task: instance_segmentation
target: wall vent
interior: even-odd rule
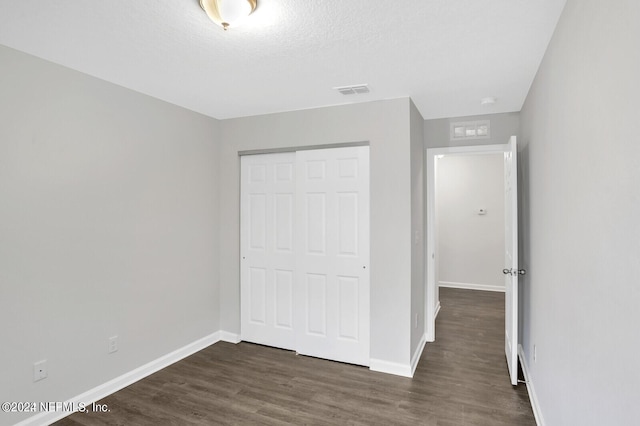
[[[338,87],[334,87],[333,89],[344,95],[365,94],[370,92],[369,87],[368,89],[368,84],[357,84],[359,85],[342,86]]]
[[[486,139],[490,138],[490,120],[479,120],[481,121],[459,122],[450,123],[450,140],[454,141],[455,140]]]

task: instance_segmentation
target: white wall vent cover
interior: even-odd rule
[[[486,139],[490,138],[490,120],[479,120],[481,121],[459,122],[450,123],[450,140]]]
[[[358,84],[360,85],[343,86],[337,87],[332,88],[337,91],[344,95],[363,94],[369,93],[370,91],[368,87],[368,84]]]

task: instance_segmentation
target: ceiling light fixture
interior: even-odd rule
[[[494,105],[497,101],[498,100],[494,97],[486,97],[482,99],[481,100],[481,105],[484,106]]]
[[[200,4],[202,8],[213,22],[223,27],[225,31],[230,27],[234,27],[241,21],[252,13],[257,8],[257,0],[200,0]]]

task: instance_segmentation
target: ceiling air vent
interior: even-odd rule
[[[365,94],[370,92],[370,91],[367,84],[360,84],[356,85],[335,87],[333,89],[344,95]]]

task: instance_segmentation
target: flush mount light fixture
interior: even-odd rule
[[[497,101],[498,100],[494,97],[486,97],[482,99],[481,100],[481,105],[483,106],[487,106],[495,104]]]
[[[200,4],[202,8],[213,22],[223,27],[225,31],[230,27],[234,27],[241,21],[252,13],[257,8],[257,0],[200,0]]]

